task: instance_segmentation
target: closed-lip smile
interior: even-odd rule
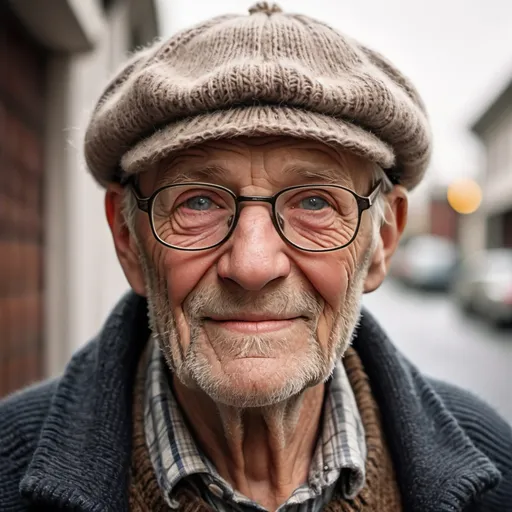
[[[223,328],[233,331],[256,334],[275,331],[290,327],[296,319],[305,319],[301,316],[271,316],[267,314],[245,314],[226,317],[206,317],[205,320],[214,323]]]

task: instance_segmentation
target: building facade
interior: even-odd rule
[[[158,13],[153,0],[53,0],[40,6],[32,0],[11,0],[0,5],[0,397],[35,380],[60,372],[72,353],[97,332],[111,307],[128,286],[117,262],[104,214],[104,194],[86,171],[81,150],[85,127],[94,102],[108,78],[134,48],[149,42],[159,35]]]
[[[429,210],[428,214],[429,222],[429,234],[447,239],[458,245],[459,243],[459,232],[460,216],[450,205],[447,199],[447,190],[445,186],[440,186],[432,190],[429,202]]]
[[[472,130],[480,139],[484,145],[486,156],[486,166],[482,181],[484,201],[480,210],[483,224],[485,247],[490,248],[508,247],[512,249],[512,80],[503,90],[472,126]]]

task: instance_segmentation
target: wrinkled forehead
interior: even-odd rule
[[[153,186],[188,181],[203,181],[215,183],[236,185],[251,176],[263,176],[274,185],[282,187],[299,183],[335,183],[351,187],[359,191],[365,191],[370,183],[375,164],[351,153],[314,140],[282,137],[245,137],[212,141],[181,150],[158,163],[147,173],[148,177],[140,176],[141,180],[151,182]]]

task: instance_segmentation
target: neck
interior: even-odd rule
[[[318,435],[325,385],[321,384],[307,389],[300,395],[274,405],[260,408],[240,409],[216,403],[201,391],[187,388],[174,377],[174,390],[178,401],[202,449],[210,459],[221,476],[233,486],[236,490],[270,510],[274,510],[288,498],[296,488],[307,481],[310,464]]]

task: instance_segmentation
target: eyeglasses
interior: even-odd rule
[[[200,182],[169,185],[158,189],[149,197],[143,198],[134,183],[130,184],[138,207],[149,215],[152,230],[156,239],[169,248],[186,251],[197,251],[215,248],[226,242],[235,229],[241,212],[243,202],[262,202],[271,204],[273,225],[283,240],[297,249],[312,252],[327,252],[341,249],[351,244],[356,237],[360,226],[362,212],[370,208],[378,195],[382,182],[378,181],[368,197],[364,197],[345,187],[336,185],[301,185],[288,187],[271,196],[238,196],[226,187]]]

